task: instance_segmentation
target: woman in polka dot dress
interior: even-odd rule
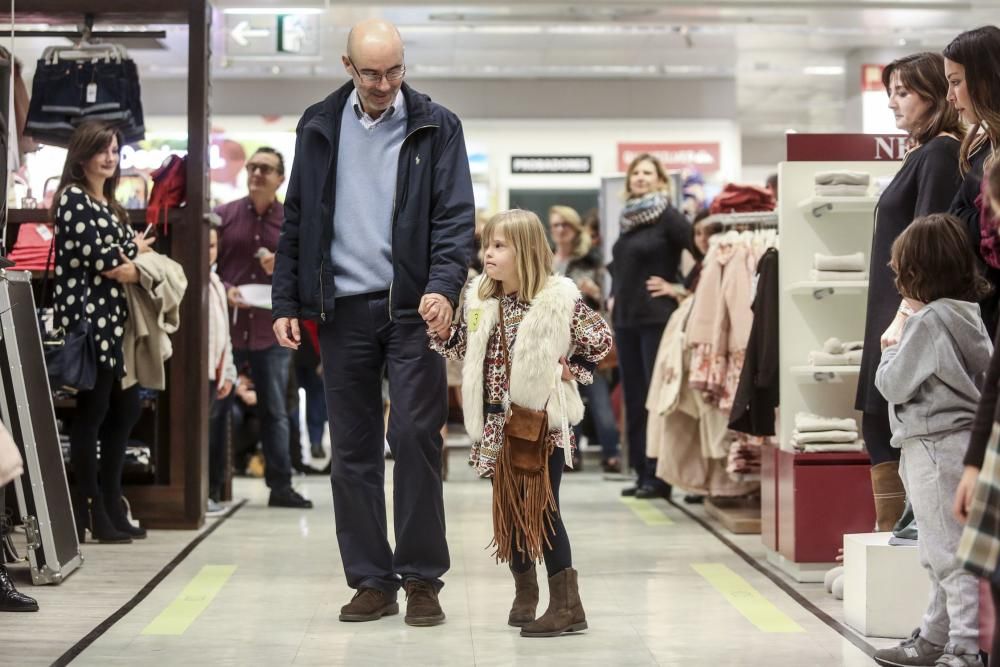
[[[78,534],[82,543],[86,527],[99,542],[124,543],[145,536],[145,531],[130,524],[125,513],[121,482],[127,440],[139,416],[140,406],[137,387],[122,389],[121,380],[124,370],[122,342],[128,311],[123,284],[138,282],[138,272],[132,261],[139,253],[149,251],[153,239],[144,239],[129,227],[126,212],[113,197],[120,178],[119,149],[122,137],[113,127],[100,123],[87,123],[77,128],[70,141],[67,158],[53,206],[56,252],[54,303],[56,325],[70,330],[83,317],[90,321],[98,357],[98,379],[92,391],[79,392],[71,429],[71,464],[75,480],[74,507]],[[101,443],[100,464],[97,455],[98,438]]]

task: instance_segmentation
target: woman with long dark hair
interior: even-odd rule
[[[870,256],[869,285],[864,348],[855,406],[862,414],[862,428],[872,467],[871,476],[876,508],[876,521],[880,531],[891,530],[903,511],[905,493],[898,472],[900,450],[890,446],[891,435],[886,401],[873,384],[881,356],[881,339],[890,344],[897,342],[909,311],[897,290],[889,264],[891,245],[915,218],[947,211],[961,182],[957,157],[964,131],[957,112],[947,100],[948,84],[944,74],[944,59],[940,54],[925,52],[907,56],[891,62],[883,71],[883,82],[897,127],[908,134],[910,146],[899,171],[879,199]]]
[[[680,266],[681,253],[691,245],[691,227],[687,220],[670,202],[668,177],[661,163],[653,155],[643,154],[635,158],[628,167],[626,182],[626,204],[620,218],[620,234],[612,249],[613,304],[612,315],[618,349],[619,370],[622,378],[629,448],[629,462],[637,476],[636,486],[623,489],[623,495],[645,498],[670,496],[670,485],[655,477],[656,461],[646,457],[646,400],[656,355],[665,326],[678,304],[679,294],[674,286],[681,281]]]
[[[98,376],[93,390],[79,392],[70,435],[71,465],[75,481],[74,511],[81,543],[86,529],[100,542],[123,543],[145,536],[145,531],[130,524],[125,513],[121,483],[127,439],[139,416],[140,405],[137,385],[123,390],[121,381],[124,374],[123,337],[128,311],[123,284],[139,282],[139,273],[132,261],[140,252],[148,251],[153,241],[131,230],[126,210],[114,199],[120,176],[121,133],[112,126],[90,121],[79,126],[70,139],[66,161],[53,204],[56,259],[54,300],[55,326],[68,330],[83,318],[89,319],[97,356]],[[101,443],[99,463],[97,453],[98,439]]]
[[[993,294],[980,303],[985,324],[991,335],[996,336],[1000,301],[1000,255],[995,230],[982,225],[983,211],[979,201],[985,171],[1000,158],[1000,27],[985,26],[959,34],[944,50],[945,74],[948,81],[948,99],[970,128],[961,146],[959,161],[963,181],[949,211],[964,222],[972,242],[985,264],[986,277],[994,288]]]

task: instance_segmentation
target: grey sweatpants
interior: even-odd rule
[[[979,653],[979,628],[978,623],[979,583],[975,576],[962,568],[957,561],[956,552],[963,528],[952,514],[951,508],[963,470],[963,460],[969,437],[968,431],[958,431],[940,437],[911,439],[904,442],[901,448],[900,474],[915,515],[918,529],[918,546],[921,563],[931,578],[931,588],[929,604],[921,623],[920,634],[926,640],[939,645],[950,644],[968,653]]]

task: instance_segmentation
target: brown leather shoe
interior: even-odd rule
[[[535,620],[539,598],[539,591],[537,581],[536,567],[533,563],[530,569],[522,573],[511,570],[515,584],[515,595],[507,624],[514,627],[521,627]]]
[[[396,601],[383,591],[372,588],[363,587],[358,590],[349,604],[342,607],[339,618],[340,622],[364,622],[377,620],[384,616],[395,615],[399,613],[399,607]]]
[[[406,593],[407,605],[406,615],[404,620],[407,625],[418,627],[426,627],[438,625],[445,621],[445,616],[439,602],[437,592],[431,584],[425,581],[416,579],[410,579],[404,582],[403,587]]]
[[[569,568],[549,578],[550,603],[542,617],[524,626],[520,633],[522,637],[555,637],[567,633],[572,633],[584,630],[588,627],[584,610],[579,596],[576,570]]]

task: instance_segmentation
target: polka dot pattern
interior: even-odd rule
[[[56,227],[57,234],[54,302],[57,320],[63,327],[72,328],[84,316],[90,321],[99,353],[99,365],[112,369],[122,369],[122,339],[128,314],[124,291],[116,280],[104,277],[100,274],[121,264],[120,252],[124,251],[127,257],[134,258],[138,249],[132,241],[133,232],[121,223],[109,206],[92,199],[80,188],[70,187],[61,195],[55,219],[61,222]]]

